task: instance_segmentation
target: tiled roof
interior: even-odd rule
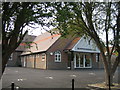
[[[63,48],[65,49],[63,50],[69,50],[73,48],[76,43],[80,40],[80,37],[76,36],[68,35],[65,37],[61,37],[60,33],[59,35],[58,32],[54,31],[55,32],[52,36],[51,33],[47,32],[44,33],[36,37],[34,41],[32,42],[35,42],[31,44],[31,48],[30,49],[26,49],[26,52],[24,52],[20,55],[25,55],[35,53],[47,51],[55,42],[59,44],[58,45],[56,48],[60,48],[58,49]]]
[[[72,41],[66,48],[66,50],[71,50],[80,39],[80,37],[76,37],[76,39],[75,37],[73,41],[72,39]]]
[[[42,33],[44,34],[38,36],[38,38],[37,36],[33,42],[35,42],[31,44],[31,47],[32,48],[25,50],[30,52],[24,52],[20,55],[24,55],[34,53],[40,52],[47,51],[50,46],[57,40],[58,40],[58,38],[62,35],[58,34],[55,34],[51,35],[51,33],[47,32],[46,33]]]
[[[25,51],[26,49],[24,42],[31,42],[37,37],[35,36],[26,34],[22,42],[16,50],[17,51]]]

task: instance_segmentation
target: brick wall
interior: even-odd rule
[[[40,54],[35,54],[24,56],[21,57],[22,65],[24,68],[24,62],[26,62],[25,68],[26,67],[33,68],[46,69],[46,54],[44,53],[39,53]],[[43,59],[43,54],[44,54],[44,58]],[[24,59],[25,59],[25,60],[24,61]]]
[[[68,65],[68,54],[63,50],[68,46],[66,45],[70,45],[68,44],[75,38],[70,37],[72,38],[60,38],[51,46],[47,52],[47,69],[67,69]],[[61,53],[61,62],[55,62],[55,53],[56,51],[60,51]],[[54,55],[49,54],[51,53]]]
[[[40,53],[42,54],[36,54],[36,58],[35,62],[36,60],[35,64],[35,68],[44,69],[46,69],[46,54],[44,53]]]
[[[27,61],[26,66],[27,67],[34,68],[34,60],[33,55],[29,55],[27,56],[26,57],[26,63]]]
[[[99,56],[99,61],[97,63],[96,58],[96,54],[92,54],[92,67],[96,69],[97,68],[103,68],[102,58],[100,54]]]

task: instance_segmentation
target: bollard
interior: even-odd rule
[[[110,83],[111,85],[110,81],[111,83],[110,78],[110,74],[109,76],[109,90],[111,90],[111,86]]]
[[[11,85],[11,90],[14,90],[14,82],[12,82]]]
[[[72,90],[74,90],[74,79],[72,79]]]

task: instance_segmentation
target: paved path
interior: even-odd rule
[[[22,88],[71,88],[71,80],[74,79],[75,81],[75,88],[84,88],[88,86],[88,84],[100,83],[104,82],[104,71],[102,70],[89,70],[91,69],[87,70],[88,69],[80,70],[43,70],[27,68],[10,67],[7,67],[4,73],[2,81],[3,83],[3,88],[4,88],[8,87],[11,83],[12,82],[16,82],[14,83]],[[114,82],[115,81],[117,81],[117,78],[115,78]],[[114,76],[116,77],[118,76]]]

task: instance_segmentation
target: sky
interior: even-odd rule
[[[45,32],[50,30],[54,28],[55,27],[50,26],[49,28],[45,26],[43,27],[37,24],[35,24],[35,27],[37,28],[32,28],[28,26],[25,27],[24,30],[28,30],[28,34],[31,35],[39,36],[40,35],[43,33],[45,33]]]
[[[42,33],[46,33],[45,32],[50,30],[54,28],[53,26],[52,28],[52,26],[48,28],[49,27],[43,26],[45,27],[41,27],[41,26],[36,24],[35,26],[36,28],[25,27],[25,29],[29,29],[28,32],[29,35],[33,35],[38,36],[42,34]],[[106,34],[105,33],[98,35],[101,37],[99,38],[103,38],[102,39],[105,43]],[[110,32],[109,35],[109,41],[112,37],[112,32]]]
[[[28,34],[31,35],[35,35],[36,36],[40,35],[45,32],[54,28],[53,26],[52,28],[52,26],[48,28],[47,26],[42,27],[41,25],[36,24],[32,27],[37,27],[35,28],[25,27],[25,29],[29,29],[29,30]],[[104,42],[106,37],[105,31],[103,34],[99,34],[100,37]],[[111,39],[113,34],[112,33],[111,31],[108,35],[109,35],[109,41]],[[49,22],[54,18],[47,19],[49,18],[45,19],[45,22]],[[105,16],[104,16],[101,12],[102,17],[107,17]]]

